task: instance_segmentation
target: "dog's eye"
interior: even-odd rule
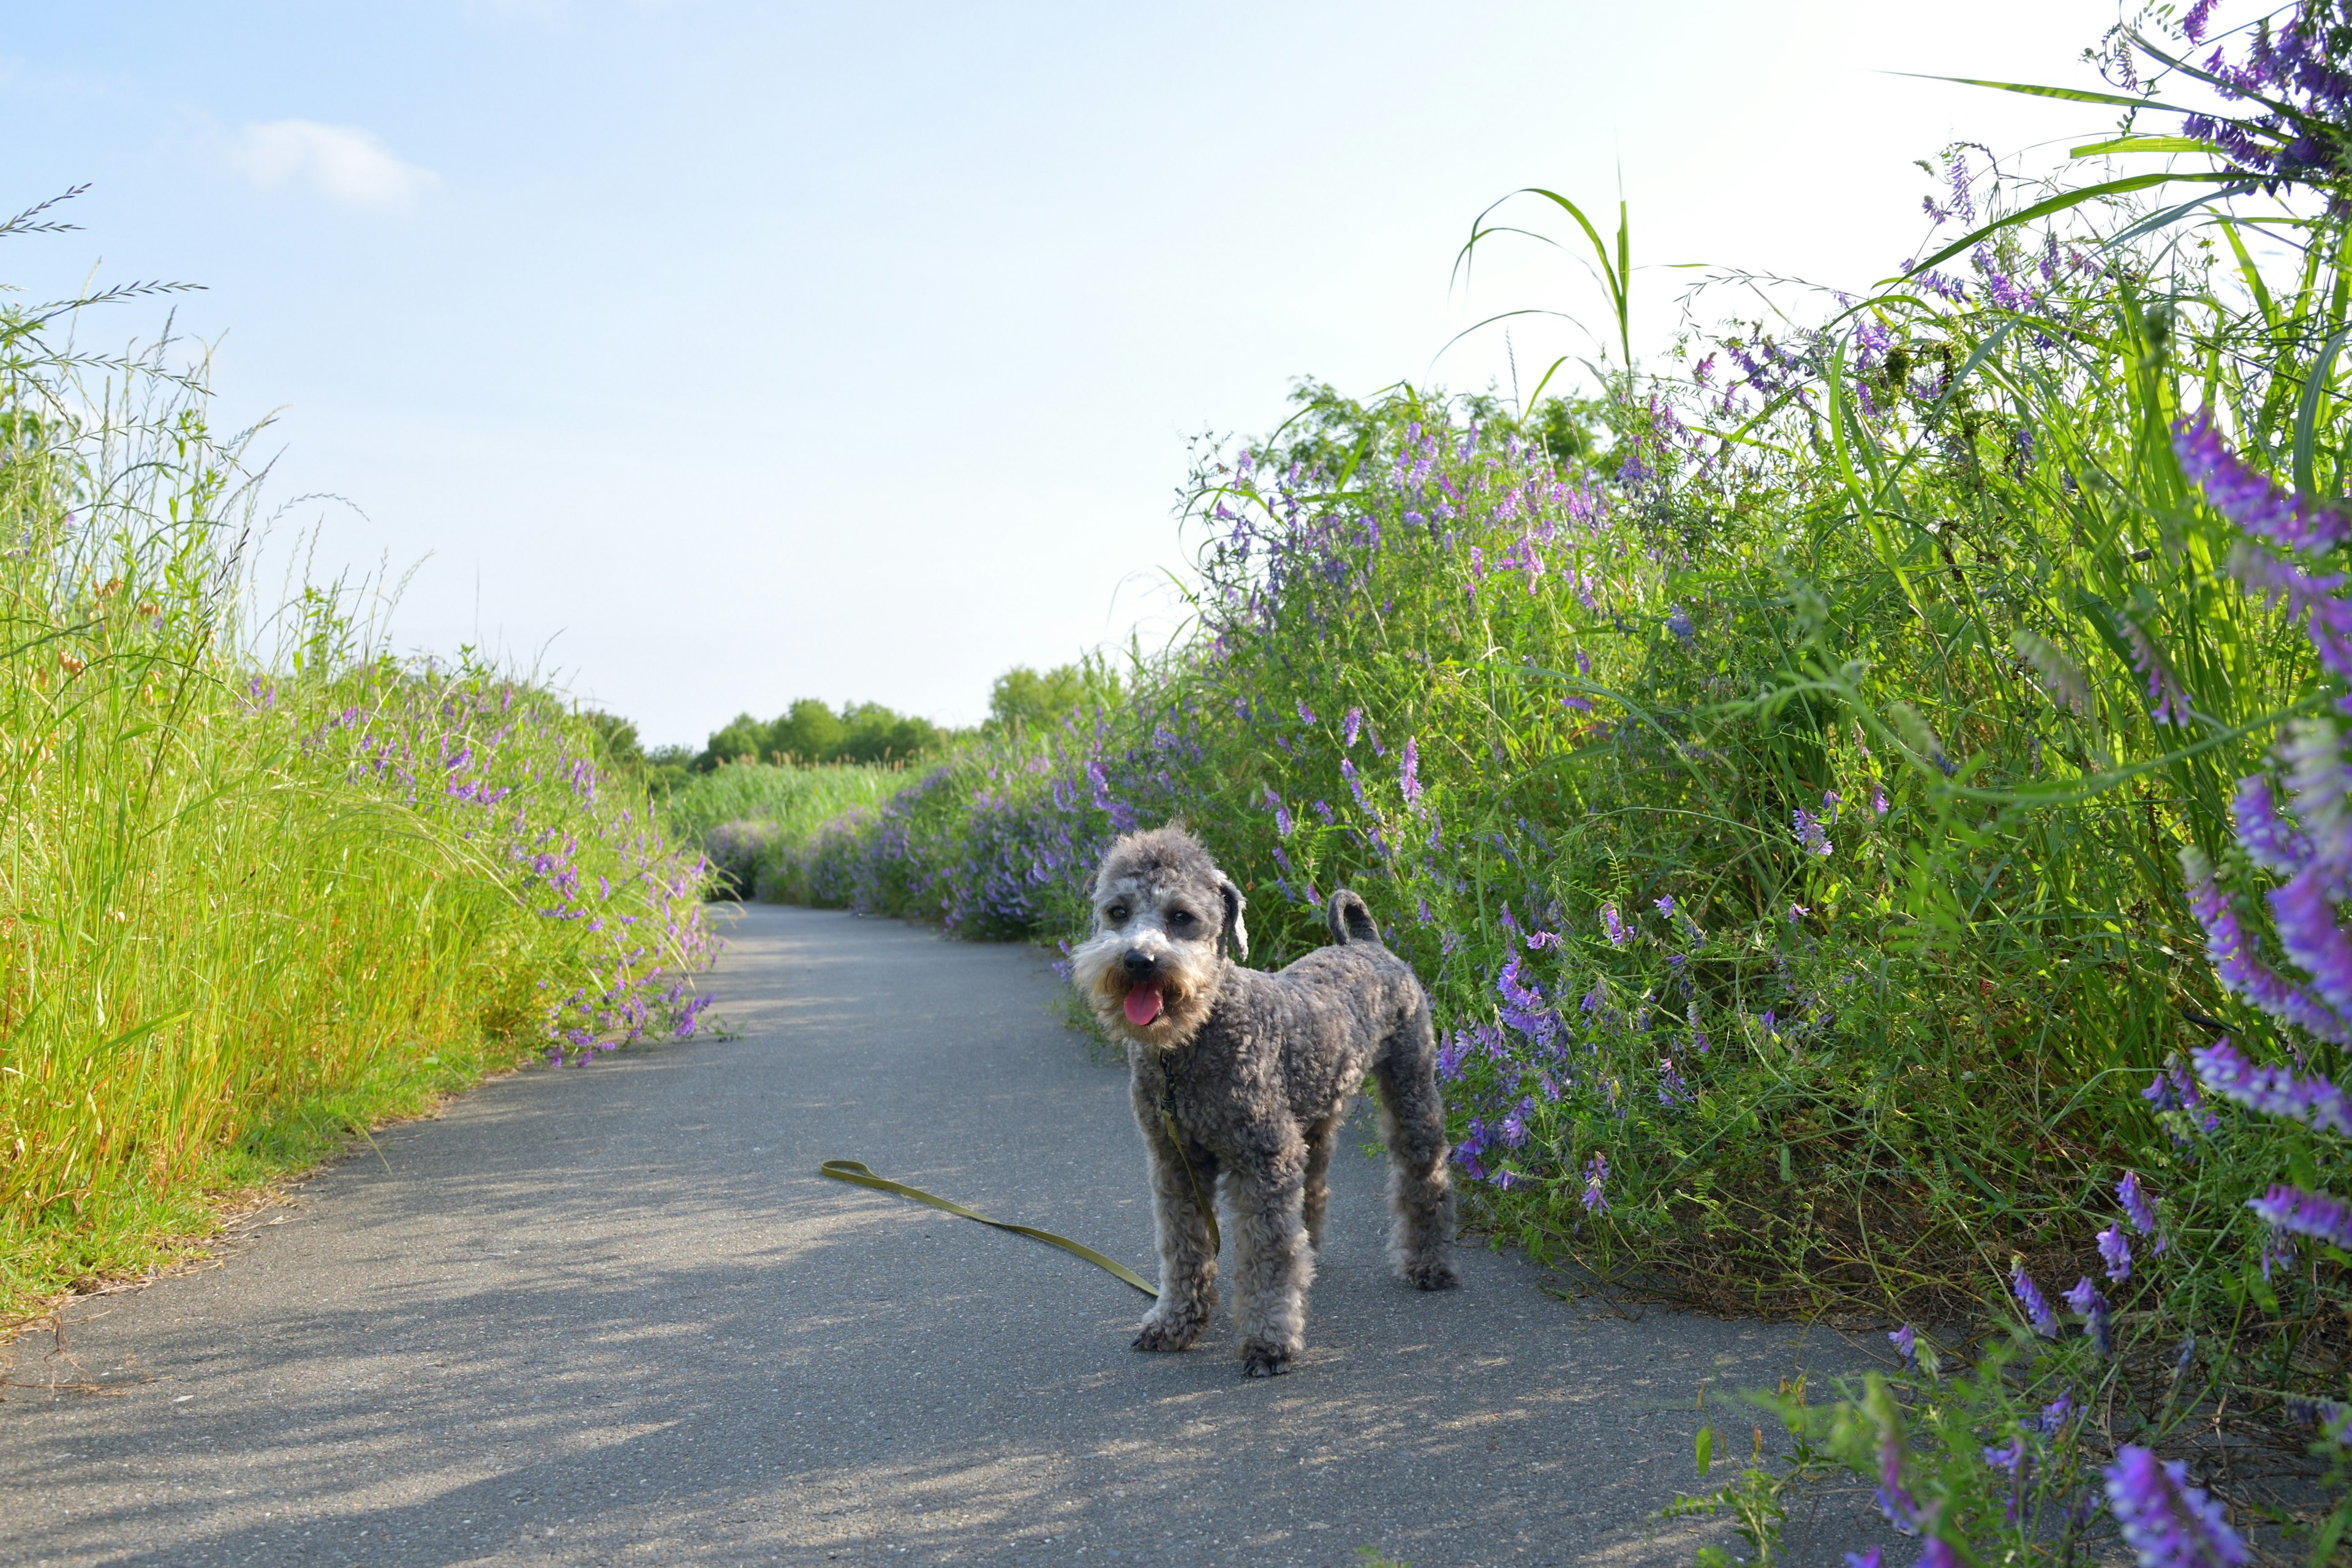
[[[1113,905],[1105,910],[1105,917],[1110,923],[1117,924],[1124,923],[1129,916],[1129,910],[1125,905]]]
[[[1170,919],[1171,924],[1177,927],[1190,926],[1195,918],[1188,911],[1180,910],[1171,912]]]

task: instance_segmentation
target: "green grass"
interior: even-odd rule
[[[718,889],[741,897],[779,890],[779,877],[790,878],[798,855],[822,826],[853,814],[866,815],[888,800],[916,776],[898,766],[851,763],[801,765],[725,763],[709,772],[693,774],[664,802],[664,817],[678,839],[699,845],[715,868]],[[795,882],[796,896],[806,900],[805,889]]]
[[[310,1163],[353,1134],[530,1058],[590,1053],[693,1026],[677,975],[701,962],[698,872],[677,856],[627,776],[600,777],[597,731],[555,697],[477,668],[400,664],[357,647],[347,599],[319,589],[263,617],[241,569],[255,521],[251,476],[206,427],[202,390],[164,357],[93,364],[50,353],[28,317],[0,321],[0,1317],[80,1282],[141,1270],[206,1228],[223,1199]]]

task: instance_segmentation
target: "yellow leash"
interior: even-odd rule
[[[1156,1300],[1160,1292],[1136,1273],[1091,1247],[1041,1228],[996,1220],[919,1188],[880,1177],[861,1163],[850,1160],[830,1160],[820,1166],[821,1174],[835,1180],[907,1197],[963,1218],[1045,1242],[1078,1257],[1108,1271],[1129,1286]],[[1213,1216],[1210,1223],[1214,1235]]]

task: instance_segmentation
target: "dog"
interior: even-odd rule
[[[1094,934],[1073,952],[1073,981],[1108,1033],[1128,1044],[1133,1106],[1147,1150],[1160,1262],[1160,1295],[1133,1341],[1138,1350],[1180,1352],[1195,1342],[1218,1302],[1214,1204],[1219,1181],[1234,1218],[1234,1311],[1246,1377],[1280,1375],[1303,1350],[1307,1290],[1321,1245],[1333,1147],[1352,1097],[1369,1071],[1379,1086],[1381,1131],[1391,1157],[1391,1261],[1402,1279],[1425,1291],[1459,1284],[1450,1254],[1455,1223],[1429,999],[1411,967],[1386,949],[1364,900],[1348,889],[1334,891],[1326,909],[1332,942],[1274,973],[1246,968],[1245,899],[1191,834],[1176,824],[1121,837],[1108,850],[1091,884]]]

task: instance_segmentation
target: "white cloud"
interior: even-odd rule
[[[272,187],[293,182],[307,184],[333,201],[348,205],[405,213],[413,209],[420,195],[439,182],[435,173],[400,159],[375,134],[360,128],[291,119],[243,125],[234,138],[230,154],[236,168],[257,184]]]

